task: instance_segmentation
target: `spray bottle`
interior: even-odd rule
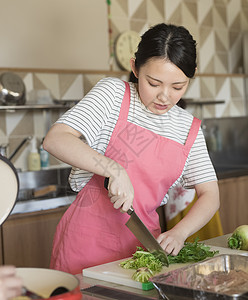
[[[28,158],[28,170],[31,171],[37,171],[41,169],[40,160],[40,156],[38,152],[37,147],[36,139],[34,136],[31,141],[31,149]]]
[[[40,159],[41,165],[41,169],[45,169],[49,167],[50,163],[49,158],[49,154],[45,149],[44,151],[43,144],[44,138],[43,138],[39,149],[40,153]]]

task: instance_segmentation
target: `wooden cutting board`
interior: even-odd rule
[[[92,278],[97,280],[101,280],[109,282],[123,285],[140,289],[142,289],[142,283],[132,280],[132,276],[135,270],[124,269],[119,265],[121,261],[126,260],[124,259],[112,262],[85,269],[82,272],[82,276]],[[219,254],[244,254],[248,255],[247,251],[235,250],[228,248],[214,246],[210,246],[212,251],[217,250],[219,251]],[[185,263],[183,264],[173,264],[168,267],[163,267],[161,274],[166,273],[173,270],[184,267],[191,263]]]

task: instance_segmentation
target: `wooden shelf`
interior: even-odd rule
[[[96,74],[115,75],[121,75],[119,76],[125,75],[129,75],[129,73],[128,71],[116,70],[92,70],[72,69],[39,69],[33,68],[35,69],[17,68],[0,68],[0,72],[16,72],[35,73],[47,73],[74,74]]]
[[[206,105],[211,105],[222,104],[226,102],[223,100],[205,100],[201,101],[199,100],[200,101],[194,100],[190,100],[184,99],[187,105],[197,105],[201,106]]]
[[[13,106],[15,105],[7,106],[0,106],[0,111],[8,111],[10,112],[18,110],[39,110],[62,109],[67,109],[73,107],[70,105],[62,105],[58,104],[50,105],[41,104],[39,105],[23,105]],[[76,100],[75,102],[72,104],[75,104]]]
[[[129,71],[117,70],[97,70],[77,69],[54,69],[26,68],[7,68],[0,67],[0,72],[8,71],[11,72],[22,72],[29,73],[27,72],[36,73],[49,73],[80,74],[98,74],[113,75],[120,76],[125,75],[129,75]],[[238,73],[197,73],[196,72],[195,77],[235,77],[248,78],[248,74]]]
[[[235,77],[248,78],[248,74],[238,73],[198,73],[194,76],[197,77]]]

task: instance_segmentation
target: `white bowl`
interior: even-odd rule
[[[82,296],[80,289],[79,282],[78,278],[71,274],[61,271],[43,268],[17,268],[17,275],[22,278],[24,286],[29,290],[38,294],[45,298],[56,299],[56,300],[61,299],[80,300]],[[51,293],[58,287],[66,287],[69,291],[65,293],[56,296],[50,297]]]

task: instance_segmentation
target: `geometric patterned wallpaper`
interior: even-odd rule
[[[163,22],[186,26],[197,42],[198,62],[198,68],[195,78],[191,82],[185,98],[189,98],[199,102],[210,100],[214,101],[225,100],[224,104],[208,105],[188,105],[187,109],[199,118],[234,117],[247,115],[247,98],[245,90],[245,81],[247,81],[247,75],[243,74],[243,52],[242,45],[243,33],[248,31],[248,0],[111,0],[109,17],[111,22],[112,38],[109,42],[111,47],[116,37],[125,30],[135,30],[141,34],[154,24]],[[102,78],[108,76],[117,76],[125,80],[129,79],[126,72],[115,72],[121,70],[113,59],[110,66],[114,74],[108,72],[101,74],[80,72],[70,73],[16,72],[24,81],[26,87],[27,103],[31,100],[33,90],[44,91],[49,91],[52,99],[65,100],[79,100]],[[5,143],[9,144],[9,154],[19,144],[22,139],[28,135],[35,135],[39,144],[47,130],[63,111],[59,109],[51,111],[20,111],[13,113],[0,110],[0,145]],[[29,147],[24,147],[16,157],[13,162],[16,167],[27,170],[27,156],[29,151]],[[56,160],[52,160],[52,164],[58,164]]]
[[[117,35],[122,31],[128,29],[134,30],[142,34],[148,28],[153,25],[161,22],[172,23],[185,26],[191,33],[197,42],[198,46],[198,69],[200,73],[239,73],[242,69],[242,40],[243,32],[248,30],[248,0],[148,0],[113,0],[110,7],[113,36]]]
[[[110,13],[110,17],[112,25],[113,39],[122,31],[129,29],[139,32],[141,34],[154,24],[162,22],[185,26],[191,33],[197,42],[198,62],[198,68],[197,73],[202,74],[231,74],[235,73],[241,75],[235,77],[211,76],[205,77],[196,75],[196,79],[192,80],[192,85],[186,96],[200,101],[209,100],[225,100],[225,104],[221,104],[208,106],[200,106],[201,109],[200,116],[205,118],[246,115],[245,89],[243,73],[244,69],[243,64],[243,49],[242,45],[244,32],[248,31],[248,0],[146,0],[138,0],[133,1],[129,0],[115,0],[111,2]],[[199,113],[199,107],[189,107],[195,114]]]

